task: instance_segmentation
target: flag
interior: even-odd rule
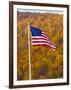
[[[56,48],[56,47],[54,43],[51,41],[50,40],[46,34],[40,29],[32,26],[30,26],[31,34],[32,34],[31,37],[31,42],[33,46],[46,46],[50,47],[54,52]]]

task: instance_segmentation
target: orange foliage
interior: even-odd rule
[[[54,52],[49,48],[46,46],[42,47],[44,46],[33,46],[31,45],[30,57],[31,61],[31,68],[32,74],[31,72],[32,78],[33,79],[39,79],[56,78],[62,78],[63,76],[63,15],[47,13],[30,13],[18,12],[17,29],[18,27],[17,34],[18,43],[17,54],[17,69],[18,67],[17,74],[18,77],[16,78],[19,80],[28,80],[29,75],[28,54],[28,22],[29,20],[30,24],[43,30],[48,36],[51,40],[53,42],[56,44],[56,51]]]

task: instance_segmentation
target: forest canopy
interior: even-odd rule
[[[23,12],[19,12],[18,10],[17,15],[17,42],[18,44],[17,49],[17,79],[20,80],[28,80],[29,78],[29,67],[28,63],[29,65],[28,56],[28,22],[33,26],[39,28],[46,33],[46,34],[50,39],[56,46],[56,50],[55,52],[50,49],[49,47],[45,46],[34,46],[30,45],[31,50],[30,51],[31,68],[31,74],[32,80],[43,79],[61,78],[63,77],[63,15],[59,14],[45,13],[35,13]],[[31,43],[31,38],[30,41]]]

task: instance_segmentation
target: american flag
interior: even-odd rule
[[[33,46],[46,46],[50,47],[54,52],[56,48],[56,47],[54,43],[51,41],[50,40],[48,37],[41,29],[33,27],[34,26],[30,26],[31,34],[32,34],[31,38],[31,42]]]

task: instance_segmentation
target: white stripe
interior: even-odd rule
[[[43,42],[44,41],[50,44],[51,44],[50,41],[41,39],[36,40],[38,39],[34,40],[32,38],[32,41],[37,41],[35,42],[39,41]]]
[[[32,36],[32,38],[42,38],[42,36]]]
[[[54,51],[56,50],[52,48],[53,52]]]
[[[32,36],[32,38],[37,38],[42,37],[46,39],[48,39],[47,35],[41,34],[41,36]]]
[[[57,48],[55,46],[51,45],[52,48]]]
[[[41,32],[44,34],[45,34],[43,31]]]
[[[51,42],[55,47],[55,45],[51,40]]]
[[[47,43],[32,43],[32,45],[38,45],[38,44],[42,45],[46,44],[47,45],[51,45]]]
[[[40,35],[43,36],[47,38],[48,38],[47,35],[43,34]]]
[[[56,48],[55,45],[50,40],[42,36],[32,36],[32,41],[47,41],[43,43],[40,43],[40,42],[39,43],[34,42],[34,43],[32,42],[33,43],[32,45],[35,44],[37,45],[37,44],[45,44],[48,45],[49,42],[50,47],[52,47],[52,48]],[[46,40],[43,40],[43,39],[46,39]],[[39,39],[40,37],[41,39]],[[33,38],[35,38],[33,39]],[[35,39],[35,40],[34,39]]]
[[[32,39],[32,41],[44,41],[49,43],[54,46],[56,45],[51,42],[52,41],[41,39]]]
[[[43,35],[48,36],[44,33],[41,33],[41,35]]]
[[[40,39],[34,39],[36,40],[32,39],[32,41],[43,41],[50,42],[48,40]]]
[[[50,42],[51,43],[54,45],[56,45],[51,41],[49,40],[48,36],[47,36],[43,34],[42,35],[46,37],[44,38],[47,38]]]
[[[44,36],[48,36],[46,34],[42,32],[41,34],[46,35]]]
[[[55,46],[51,45],[51,47],[55,47],[56,48]]]
[[[41,38],[49,40],[48,39],[48,38],[41,36],[32,36],[32,40],[33,38],[37,39],[35,38]]]

